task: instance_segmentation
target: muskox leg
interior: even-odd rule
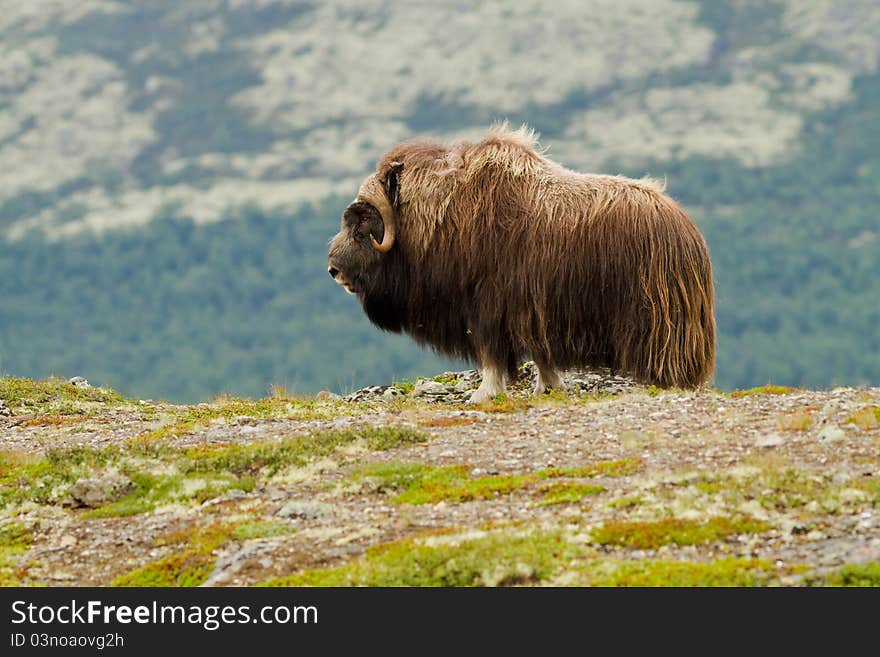
[[[536,360],[536,365],[538,369],[538,374],[536,380],[536,384],[533,392],[534,396],[538,396],[550,389],[555,389],[562,390],[565,386],[557,371],[547,363]]]
[[[490,400],[498,394],[504,392],[506,383],[505,374],[505,368],[494,365],[486,365],[481,368],[482,374],[482,381],[479,387],[472,394],[467,403],[470,404],[479,404]]]

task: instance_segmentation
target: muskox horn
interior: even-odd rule
[[[357,200],[366,202],[376,208],[382,217],[384,228],[382,243],[377,242],[375,238],[371,236],[372,245],[379,253],[386,253],[394,246],[396,230],[393,210],[382,185],[374,174],[365,180],[358,193]]]

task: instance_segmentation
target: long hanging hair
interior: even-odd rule
[[[707,381],[713,374],[715,349],[714,289],[709,250],[696,225],[656,180],[576,173],[544,157],[530,129],[509,130],[506,124],[494,127],[481,141],[446,144],[417,141],[397,145],[382,157],[372,178],[384,182],[372,193],[375,206],[382,206],[388,240],[383,241],[379,274],[370,279],[361,297],[369,318],[383,329],[408,332],[416,340],[442,354],[513,370],[526,355],[555,368],[604,366],[648,384],[666,387],[695,387]]]

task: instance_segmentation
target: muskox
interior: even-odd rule
[[[696,388],[713,374],[715,343],[714,292],[711,263],[706,243],[693,221],[655,180],[580,173],[565,168],[543,156],[530,129],[512,130],[501,124],[477,142],[440,143],[413,141],[394,146],[380,158],[376,171],[364,181],[354,201],[347,208],[329,250],[329,272],[336,282],[358,297],[368,318],[384,331],[403,332],[441,354],[478,363],[483,375],[481,385],[470,397],[471,404],[484,401],[501,392],[523,358],[529,355],[538,367],[535,395],[561,385],[559,370],[581,367],[606,367],[644,383],[664,387]]]

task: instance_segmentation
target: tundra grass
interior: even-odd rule
[[[159,540],[159,544],[184,543],[179,551],[149,563],[144,566],[118,576],[112,581],[112,586],[119,587],[190,587],[199,586],[205,582],[213,569],[216,558],[214,551],[230,538],[232,530],[229,526],[218,524],[173,533]]]
[[[727,558],[706,562],[673,561],[669,560],[605,561],[586,572],[585,583],[591,586],[616,587],[754,587],[765,586],[777,578],[777,570],[769,561],[757,559],[733,558]]]
[[[240,418],[251,419],[279,419],[312,420],[330,419],[346,415],[355,415],[363,412],[369,408],[367,404],[350,403],[340,400],[300,397],[272,396],[257,400],[220,396],[212,402],[192,406],[177,414],[172,420],[161,427],[141,435],[132,440],[139,443],[146,443],[186,435],[215,421],[233,422]]]
[[[277,441],[261,441],[244,444],[190,448],[175,448],[163,443],[145,443],[96,449],[76,448],[51,450],[42,456],[10,451],[0,453],[0,508],[29,501],[41,504],[57,504],[69,501],[68,489],[80,478],[101,476],[110,467],[131,479],[135,486],[134,491],[111,504],[84,512],[84,517],[126,516],[150,511],[162,504],[172,502],[200,502],[220,495],[232,489],[252,490],[258,477],[268,477],[290,466],[299,467],[318,457],[328,456],[340,448],[356,444],[370,450],[383,450],[424,441],[425,435],[409,428],[389,426],[315,432]]]
[[[12,520],[0,525],[0,586],[19,586],[27,583],[26,567],[17,567],[17,557],[25,553],[34,542],[35,525]]]
[[[55,415],[72,415],[85,413],[90,405],[99,404],[120,405],[129,400],[113,390],[103,388],[75,386],[63,379],[53,377],[40,381],[16,377],[2,377],[0,381],[0,397],[8,407],[19,413],[45,413]]]
[[[798,389],[792,387],[779,385],[767,384],[767,385],[745,390],[736,390],[729,393],[729,397],[738,398],[756,395],[780,395],[798,392]]]
[[[232,538],[239,540],[245,540],[276,537],[288,535],[296,532],[295,528],[289,525],[277,522],[259,521],[251,521],[237,525],[232,532]]]
[[[599,545],[638,549],[655,549],[668,544],[683,545],[697,545],[722,540],[734,535],[759,533],[770,530],[772,526],[764,522],[747,518],[715,517],[705,521],[696,521],[673,518],[668,518],[656,521],[607,521],[590,532],[592,542]]]
[[[805,513],[817,512],[834,514],[860,511],[880,504],[880,477],[862,477],[835,484],[828,475],[790,468],[770,466],[755,469],[754,473],[738,474],[724,472],[716,475],[703,474],[696,480],[685,480],[684,483],[707,495],[717,498],[730,508],[735,508],[746,502],[756,501],[764,508],[770,511],[786,512],[796,510]],[[674,498],[680,485],[676,484],[664,493],[667,498]]]
[[[849,415],[843,423],[852,424],[863,430],[868,430],[880,427],[880,406],[873,405],[861,408]]]
[[[811,427],[814,423],[813,414],[808,410],[805,409],[788,413],[782,414],[777,417],[777,424],[782,431],[805,431]]]
[[[579,468],[556,468],[526,473],[482,476],[470,476],[471,467],[466,465],[430,466],[418,463],[388,462],[373,465],[354,471],[353,478],[357,481],[366,481],[378,492],[394,494],[392,502],[418,505],[442,502],[458,503],[476,500],[488,500],[524,489],[533,489],[542,497],[537,504],[547,505],[579,502],[585,497],[603,492],[605,487],[572,481],[562,481],[537,485],[545,480],[564,478],[589,478],[599,476],[623,476],[635,472],[641,464],[637,458],[617,461],[607,461]]]
[[[545,506],[563,504],[572,504],[580,502],[585,498],[599,494],[607,490],[603,486],[566,481],[567,482],[556,482],[545,484],[539,487],[539,491],[542,495],[541,499],[538,503],[539,506]]]
[[[407,539],[370,548],[362,558],[337,567],[309,570],[268,581],[263,585],[274,586],[404,586],[428,587],[501,586],[536,584],[549,579],[564,564],[577,554],[580,549],[566,542],[560,533],[537,531],[530,533],[484,533],[476,537],[457,540],[454,536]]]
[[[854,587],[870,587],[875,588],[880,587],[880,560],[863,564],[848,564],[811,583],[815,586]]]

